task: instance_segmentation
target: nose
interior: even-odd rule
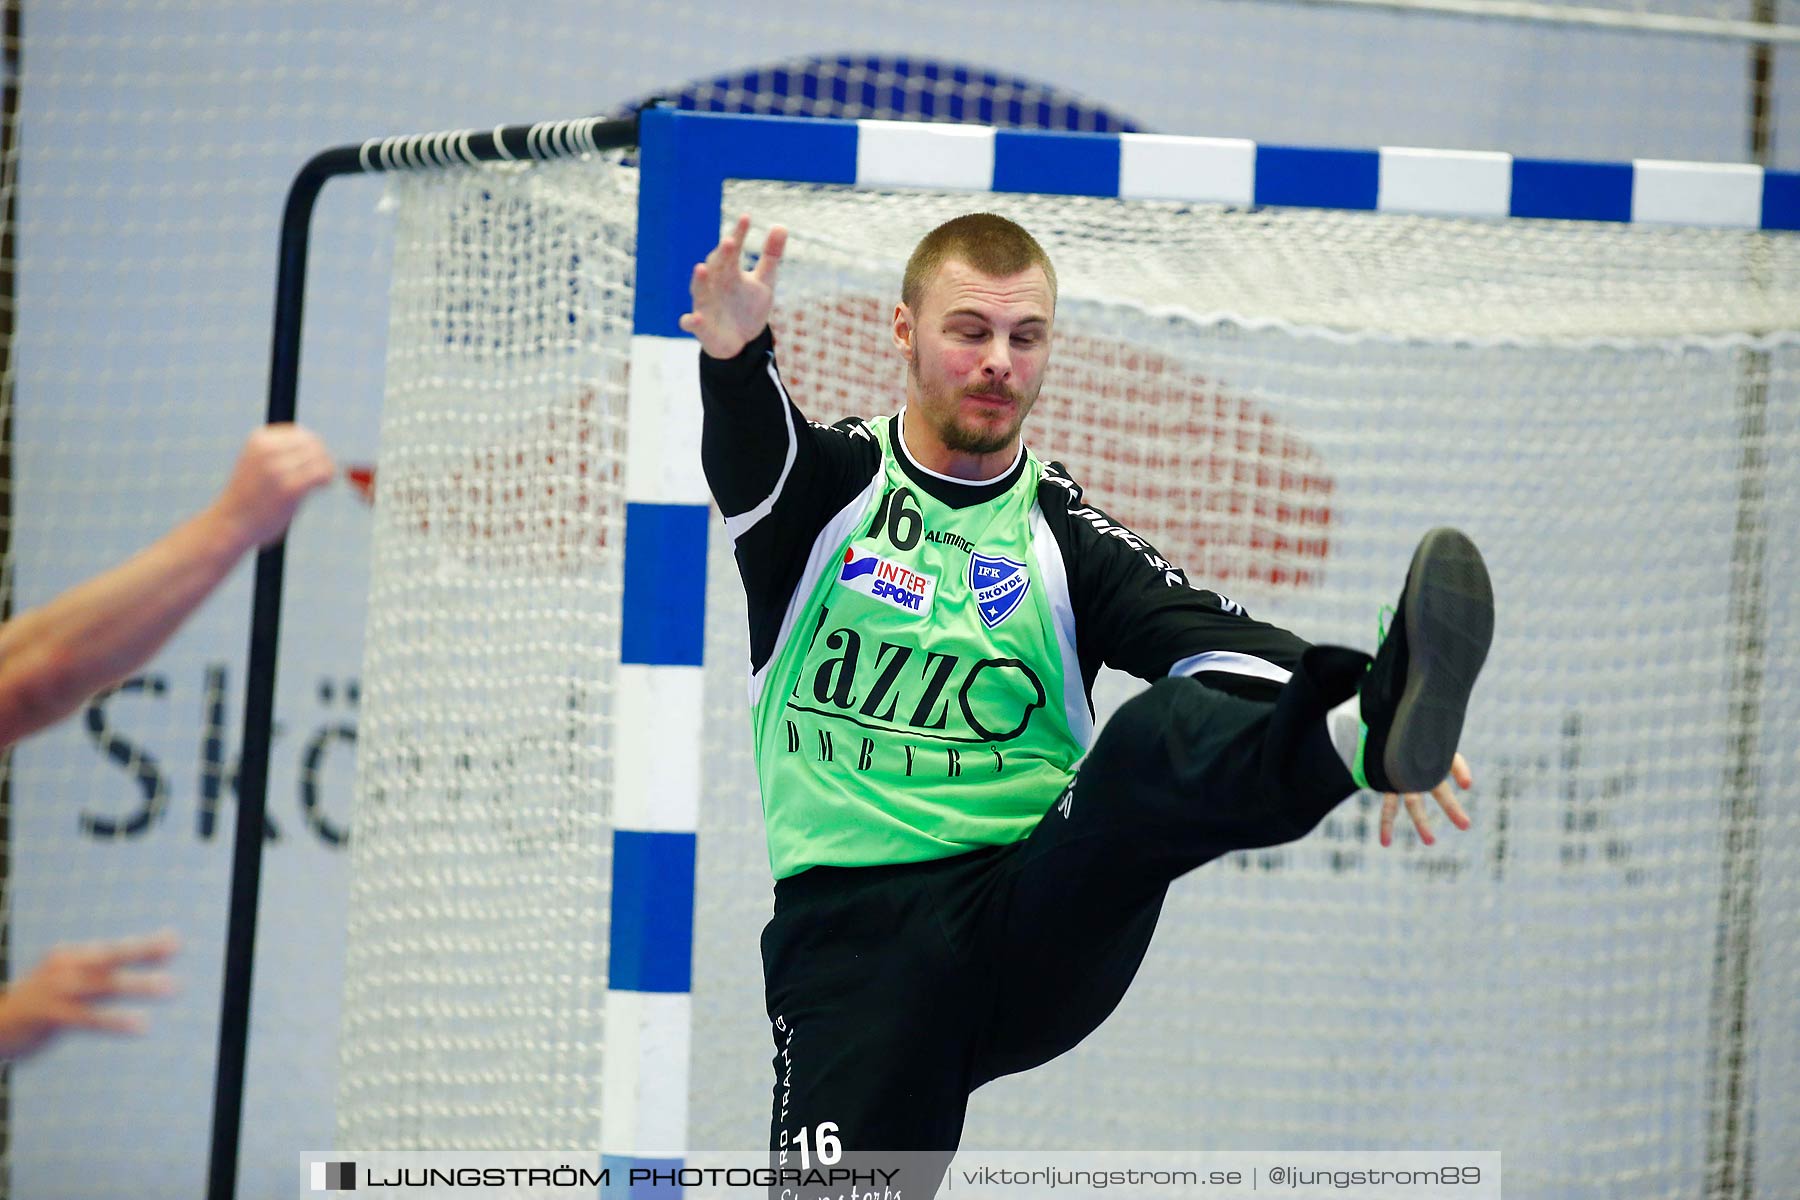
[[[983,374],[987,380],[998,383],[1004,383],[1010,378],[1011,372],[1010,355],[1007,340],[1001,336],[990,339],[988,352],[983,363]]]

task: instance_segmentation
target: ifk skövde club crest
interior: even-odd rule
[[[1029,590],[1030,576],[1024,563],[1001,556],[991,556],[975,553],[970,556],[969,586],[976,599],[980,617],[987,628],[994,628],[1014,612]]]

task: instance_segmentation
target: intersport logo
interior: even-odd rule
[[[918,616],[929,616],[938,581],[933,577],[924,575],[876,554],[858,552],[854,547],[846,548],[839,581],[845,587],[883,602],[901,611]]]

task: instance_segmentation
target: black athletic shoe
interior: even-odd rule
[[[1427,792],[1447,778],[1457,748],[1471,691],[1491,644],[1494,621],[1493,591],[1485,565],[1472,541],[1459,530],[1442,527],[1427,532],[1414,554],[1400,600],[1360,690],[1362,723],[1353,775],[1359,786],[1382,792]]]

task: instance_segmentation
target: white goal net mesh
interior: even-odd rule
[[[597,1143],[609,880],[609,719],[618,648],[624,503],[620,465],[634,219],[630,206],[589,201],[569,176],[542,171],[407,181],[392,302],[389,378],[382,423],[351,870],[338,1117],[344,1145],[430,1149],[589,1148]]]
[[[990,1148],[1500,1149],[1509,1195],[1701,1195],[1727,1166],[1782,1194],[1800,1185],[1800,805],[1796,805],[1800,640],[1800,241],[1754,233],[735,184],[725,206],[792,229],[775,320],[780,365],[797,402],[815,421],[892,411],[903,380],[885,333],[906,253],[940,219],[981,207],[1020,219],[1053,254],[1062,283],[1053,365],[1026,440],[1201,583],[1310,639],[1370,647],[1420,532],[1437,523],[1465,527],[1487,553],[1500,603],[1497,640],[1464,736],[1477,779],[1472,832],[1378,847],[1371,796],[1354,797],[1304,842],[1214,863],[1175,885],[1149,958],[1123,1007],[1083,1047],[1025,1079],[1000,1080],[973,1098],[964,1145]],[[628,169],[595,162],[403,180],[363,716],[339,1117],[340,1145],[597,1145],[605,960],[608,684],[617,638],[619,472],[636,184]],[[690,1146],[749,1150],[765,1140],[771,1080],[756,941],[771,899],[745,710],[746,628],[728,543],[715,522],[708,572],[706,775],[699,842]],[[1109,675],[1096,695],[1102,718],[1133,685]]]

